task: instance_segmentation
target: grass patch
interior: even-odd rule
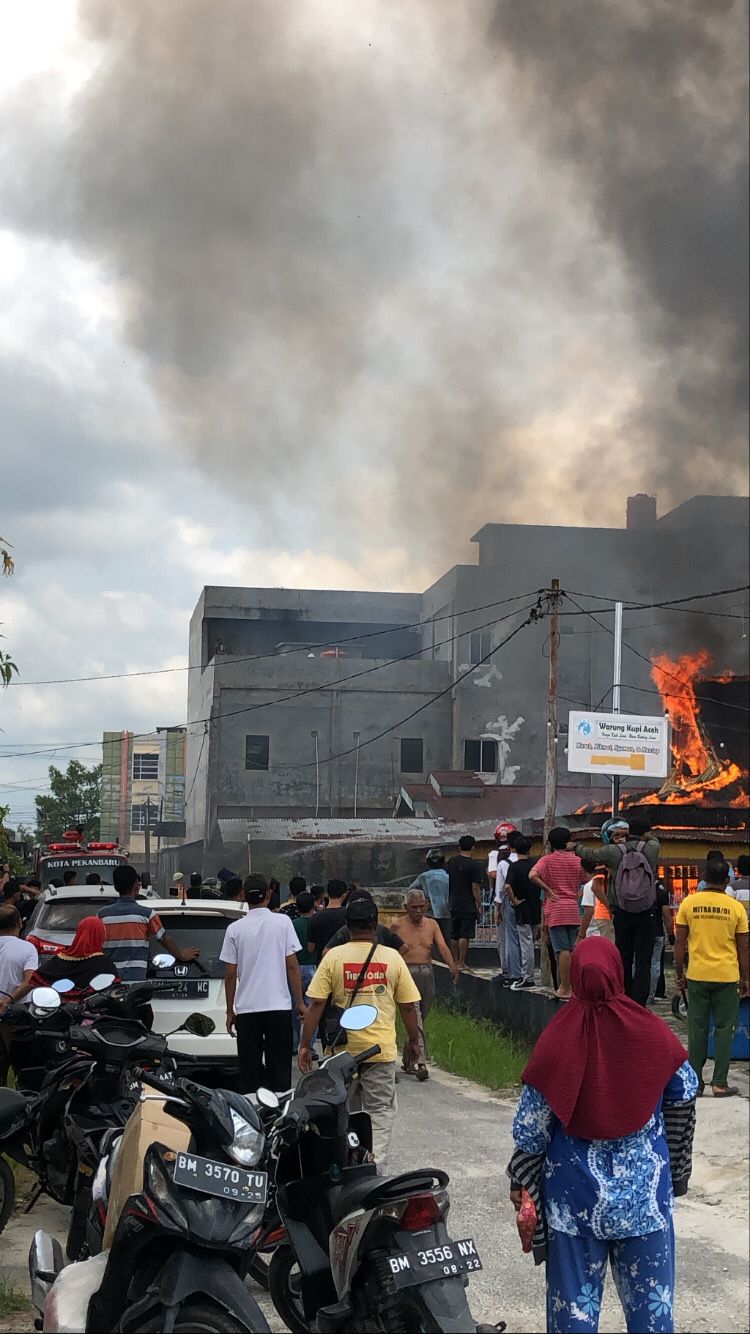
[[[433,1008],[425,1025],[429,1059],[447,1072],[470,1079],[495,1091],[519,1084],[521,1073],[528,1060],[529,1052],[527,1047],[505,1034],[489,1020],[478,1019],[456,1006],[448,1006],[437,1003]],[[405,1042],[405,1034],[399,1017],[399,1044]]]
[[[25,1292],[14,1287],[7,1275],[0,1275],[0,1318],[25,1311],[28,1306],[28,1298]]]

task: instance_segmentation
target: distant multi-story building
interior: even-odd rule
[[[392,813],[403,785],[424,782],[431,771],[473,771],[495,785],[535,786],[544,782],[549,621],[523,629],[504,650],[500,644],[554,577],[571,597],[564,602],[560,623],[558,687],[561,720],[560,781],[565,785],[564,722],[568,708],[606,703],[612,680],[612,619],[602,612],[616,600],[643,605],[625,614],[622,709],[629,712],[661,711],[662,704],[650,677],[649,655],[660,650],[679,654],[706,645],[720,670],[746,671],[746,649],[733,619],[655,607],[655,603],[746,583],[748,560],[748,505],[741,497],[696,497],[658,519],[653,497],[630,497],[624,529],[488,523],[475,535],[478,563],[455,566],[422,594],[205,587],[190,625],[186,812],[187,840],[218,850],[220,821],[280,816],[362,817]],[[580,502],[582,515],[596,520],[594,492]],[[710,613],[711,602],[694,605]]]
[[[184,834],[185,780],[185,752],[186,730],[184,726],[157,728],[151,735],[134,734],[128,731],[104,733],[102,753],[102,794],[101,839],[118,841],[129,852],[131,861],[140,870],[145,869],[147,827],[153,865],[157,848],[180,842]]]

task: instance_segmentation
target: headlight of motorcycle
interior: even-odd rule
[[[234,1127],[234,1140],[228,1147],[228,1152],[232,1159],[240,1165],[247,1168],[254,1166],[259,1162],[263,1152],[265,1139],[264,1134],[232,1108],[231,1114]]]

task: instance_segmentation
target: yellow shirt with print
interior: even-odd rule
[[[377,1007],[378,1016],[373,1024],[361,1031],[348,1032],[347,1050],[354,1056],[377,1043],[381,1049],[380,1054],[372,1058],[374,1062],[394,1062],[397,1056],[396,1025],[396,1005],[420,1002],[420,994],[401,955],[389,947],[378,945],[354,1001],[354,1005],[367,1003]],[[331,996],[333,1004],[343,1009],[348,1007],[358,977],[372,947],[370,941],[354,941],[329,950],[319,966],[305,993],[312,999],[323,1000]]]
[[[700,890],[682,900],[676,919],[676,926],[688,927],[688,966],[686,971],[688,980],[707,982],[738,982],[740,976],[735,936],[748,932],[748,917],[742,905],[722,891]]]

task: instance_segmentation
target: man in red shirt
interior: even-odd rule
[[[580,923],[579,898],[582,870],[580,858],[568,846],[572,835],[566,827],[555,827],[549,833],[550,853],[540,859],[529,873],[529,879],[537,883],[544,893],[544,920],[547,926],[551,945],[556,957],[559,983],[555,996],[566,1001],[571,995],[570,973],[572,952],[578,935]]]

